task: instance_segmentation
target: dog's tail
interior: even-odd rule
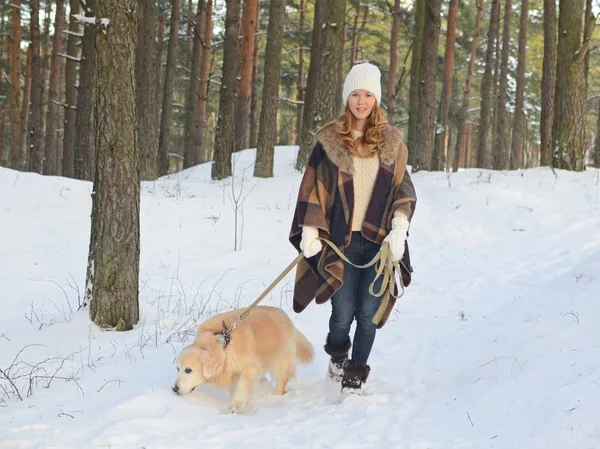
[[[299,362],[303,364],[309,364],[313,361],[314,357],[314,349],[312,345],[308,339],[297,328],[295,333],[296,347],[296,357]]]

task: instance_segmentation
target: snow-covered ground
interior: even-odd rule
[[[295,147],[277,147],[274,179],[252,179],[253,150],[237,154],[234,181],[211,182],[208,164],[143,185],[141,211],[140,323],[132,332],[103,331],[90,323],[87,310],[77,310],[84,285],[88,246],[91,183],[0,170],[0,448],[262,448],[535,449],[598,449],[600,438],[600,171],[592,169],[578,174],[544,168],[514,172],[468,170],[453,174],[418,172],[413,177],[419,198],[410,238],[414,278],[387,325],[378,334],[370,362],[372,372],[362,396],[341,394],[323,379],[328,359],[322,350],[330,307],[312,305],[300,316],[291,312],[292,274],[279,284],[264,303],[283,307],[315,346],[317,355],[313,365],[301,367],[286,396],[276,397],[259,388],[244,415],[227,414],[228,393],[206,386],[183,398],[171,393],[176,353],[191,339],[198,324],[212,313],[251,303],[296,255],[287,238],[301,175],[294,171]],[[231,196],[240,197],[238,244],[242,250],[234,251],[234,208]]]

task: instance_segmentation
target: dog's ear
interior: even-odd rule
[[[206,379],[210,379],[214,373],[217,367],[218,363],[217,359],[208,351],[202,351],[201,357],[203,374]]]

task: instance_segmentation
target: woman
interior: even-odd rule
[[[329,377],[342,383],[342,389],[359,389],[371,370],[367,363],[375,337],[376,329],[384,324],[394,304],[392,298],[380,323],[372,323],[382,299],[369,294],[369,287],[375,278],[375,269],[358,269],[346,263],[328,246],[324,246],[320,239],[328,239],[340,248],[348,259],[356,265],[368,263],[379,251],[383,242],[388,241],[394,262],[403,259],[404,264],[402,276],[406,286],[410,280],[408,252],[405,248],[405,240],[416,201],[413,184],[406,170],[407,149],[402,140],[401,132],[388,124],[379,106],[381,97],[380,70],[372,64],[364,63],[352,67],[345,80],[343,90],[344,110],[338,120],[324,125],[317,133],[317,143],[312,153],[301,183],[289,240],[305,257],[297,268],[294,296],[294,311],[301,312],[314,298],[318,304],[331,299],[332,310],[325,350],[330,356]],[[349,337],[350,327],[355,319],[357,323],[352,345]],[[378,279],[374,289],[378,291],[381,283]],[[348,352],[352,346],[352,356],[348,359]]]

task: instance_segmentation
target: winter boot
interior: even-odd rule
[[[361,389],[362,385],[367,379],[370,372],[370,366],[351,360],[347,360],[343,367],[342,386],[342,391],[356,391]]]
[[[329,342],[329,335],[324,348],[325,352],[331,356],[328,368],[328,377],[335,382],[339,382],[342,380],[344,365],[348,358],[348,353],[351,346],[351,343],[349,338],[343,346],[337,347],[332,346]]]

